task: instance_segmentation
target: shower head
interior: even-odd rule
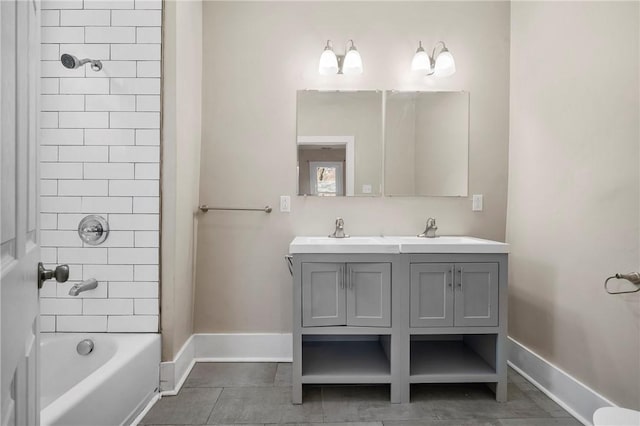
[[[100,60],[92,60],[87,58],[80,60],[73,55],[64,53],[60,58],[63,66],[69,69],[75,69],[88,63],[92,64],[91,65],[91,69],[96,72],[102,70],[102,64]]]

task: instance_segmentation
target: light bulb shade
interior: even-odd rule
[[[321,55],[318,69],[320,74],[324,75],[337,74],[338,72],[338,62],[337,57],[332,49],[327,45],[327,46]]]
[[[431,60],[429,56],[422,47],[419,47],[414,56],[412,62],[411,67],[413,71],[418,71],[428,73],[431,71]]]
[[[440,52],[435,61],[434,74],[439,77],[446,77],[454,74],[456,70],[455,63],[454,59],[451,53],[445,48]]]
[[[361,57],[359,53],[355,47],[351,47],[345,56],[343,64],[342,70],[345,75],[354,74],[362,74],[363,70],[363,66]]]

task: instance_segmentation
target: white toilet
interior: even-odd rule
[[[616,407],[604,407],[596,410],[593,416],[593,422],[594,426],[640,426],[640,411],[638,411]]]

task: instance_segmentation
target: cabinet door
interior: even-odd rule
[[[303,326],[325,326],[346,325],[345,279],[344,281],[345,265],[341,263],[302,263],[302,316]]]
[[[391,323],[390,319],[391,309],[391,265],[387,263],[348,263],[347,268],[347,325],[356,326],[389,327]]]
[[[498,326],[498,296],[499,288],[498,263],[462,263],[456,265],[455,317],[455,326]]]
[[[411,264],[410,293],[411,300],[410,311],[410,327],[441,327],[454,325],[453,307],[454,303],[453,286],[453,264],[431,263]]]

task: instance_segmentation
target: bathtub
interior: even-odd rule
[[[42,334],[40,355],[41,425],[81,425],[85,426],[118,425],[130,424],[137,415],[157,393],[159,388],[160,334],[106,334],[74,333],[72,334]],[[94,350],[88,355],[82,356],[77,353],[76,346],[82,339],[91,339],[94,343]]]

